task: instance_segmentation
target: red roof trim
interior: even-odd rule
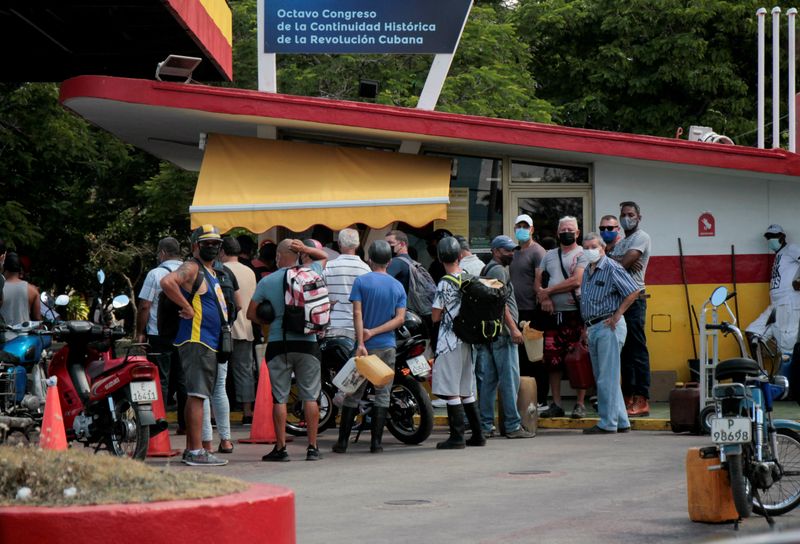
[[[233,78],[232,47],[217,24],[199,1],[175,0],[167,0],[166,5],[173,13],[179,23],[185,26],[198,46],[206,52],[209,58],[224,74],[229,81]]]
[[[761,149],[694,142],[683,140],[567,127],[538,123],[489,118],[345,101],[266,93],[250,90],[179,84],[102,76],[80,76],[66,81],[61,86],[60,101],[65,104],[71,99],[89,97],[141,104],[237,115],[247,115],[389,131],[401,133],[585,153],[671,163],[723,168],[772,174],[800,176],[800,156],[781,149]]]

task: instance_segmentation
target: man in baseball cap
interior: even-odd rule
[[[800,282],[797,277],[800,270],[800,247],[794,244],[787,244],[785,231],[780,224],[770,224],[764,234],[769,250],[775,253],[770,282],[770,304],[758,318],[747,327],[746,333],[754,356],[756,347],[755,343],[756,337],[775,338],[781,353],[788,354],[793,350],[797,337],[800,320]],[[787,375],[789,364],[781,366],[781,375]]]

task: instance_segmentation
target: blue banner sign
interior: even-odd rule
[[[453,53],[465,20],[472,4],[471,0],[263,0],[265,4],[265,53],[397,53],[412,54]]]

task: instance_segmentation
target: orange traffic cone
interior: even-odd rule
[[[171,448],[168,430],[164,430],[149,440],[147,455],[149,457],[171,457],[180,454],[181,450]],[[165,419],[166,415],[163,401],[161,397],[161,390],[159,387],[157,400],[152,404],[153,414],[156,420]],[[156,370],[158,378],[156,384],[160,384],[160,376]]]
[[[63,417],[57,386],[57,380],[55,376],[48,379],[48,385],[45,404],[45,410],[40,435],[39,445],[42,449],[59,450],[67,450],[67,443]]]
[[[265,359],[263,359],[260,366],[259,377],[256,394],[256,399],[250,437],[246,439],[240,439],[239,443],[272,444],[276,442],[276,438],[273,420],[273,400],[268,370]],[[287,442],[291,440],[287,436]]]

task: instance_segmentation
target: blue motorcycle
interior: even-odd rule
[[[710,330],[720,330],[724,335],[733,334],[739,345],[741,357],[719,362],[714,369],[715,384],[712,391],[714,411],[709,417],[711,440],[716,443],[720,454],[720,469],[726,469],[730,477],[732,496],[737,512],[741,518],[749,517],[753,510],[771,520],[771,516],[787,513],[800,504],[800,424],[792,420],[772,419],[773,403],[786,397],[789,387],[788,380],[783,376],[772,376],[765,372],[761,363],[746,357],[745,342],[726,301],[729,297],[726,287],[718,287],[711,295],[711,304],[716,308],[725,307],[733,321],[705,326]]]

